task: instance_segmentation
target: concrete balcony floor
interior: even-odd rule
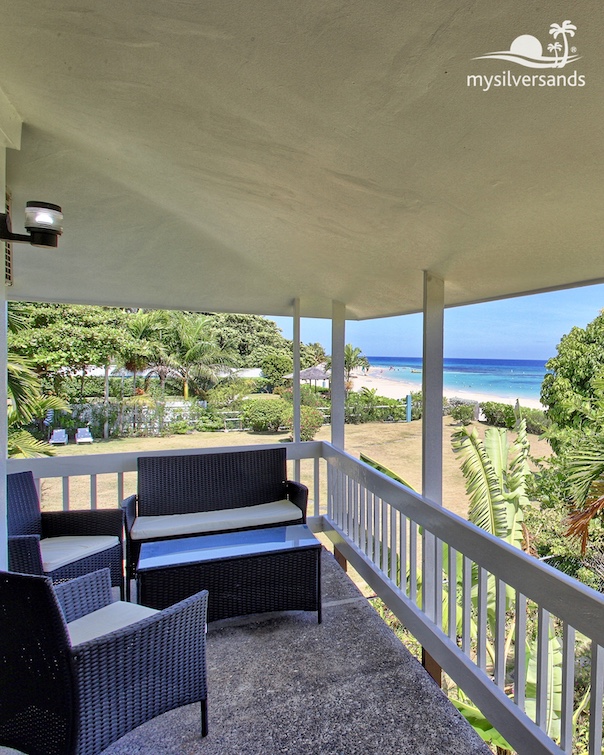
[[[324,549],[322,565],[323,623],[318,625],[315,613],[293,612],[226,620],[211,624],[208,633],[209,735],[201,741],[199,705],[192,705],[171,711],[141,726],[107,749],[103,755],[272,755],[277,753],[329,755],[487,755],[490,751],[439,690],[415,658],[403,647],[329,553]]]

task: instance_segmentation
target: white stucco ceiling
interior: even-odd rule
[[[432,2],[303,0],[299,2],[211,0],[3,0],[0,27],[0,88],[23,120],[21,150],[7,150],[7,183],[13,197],[13,227],[20,231],[22,209],[27,199],[41,199],[63,205],[66,229],[57,251],[15,246],[13,298],[291,315],[292,300],[300,298],[304,316],[330,316],[332,299],[344,302],[351,320],[420,311],[424,269],[444,278],[447,306],[604,279],[603,239],[604,99],[603,66],[604,6],[598,1],[528,3],[518,0],[436,0]],[[550,25],[567,19],[577,27],[572,43],[582,58],[561,70],[536,70],[499,60],[472,60],[488,52],[508,49],[515,37],[531,33],[547,48]],[[515,75],[584,75],[586,86],[494,87],[488,92],[467,85],[468,74],[494,75],[506,70]]]

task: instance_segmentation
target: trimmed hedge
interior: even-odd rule
[[[496,402],[485,402],[480,405],[487,424],[498,427],[504,427],[511,429],[515,426],[516,420],[516,416],[515,407],[509,404],[505,404]],[[537,409],[520,407],[521,417],[525,419],[528,433],[540,435],[546,431],[551,423],[547,418],[544,411]]]
[[[242,411],[242,417],[245,427],[249,427],[253,432],[277,432],[281,426],[285,424],[290,405],[283,399],[278,398],[274,399],[270,398],[264,399],[254,399],[243,402]]]
[[[459,403],[452,407],[450,411],[450,415],[455,421],[460,422],[464,425],[468,425],[474,420],[475,404]]]

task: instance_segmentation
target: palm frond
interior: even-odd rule
[[[560,725],[562,705],[562,648],[560,640],[556,634],[552,619],[550,618],[548,630],[548,648],[544,654],[548,665],[547,678],[546,703],[544,729],[549,736],[555,739],[560,736]],[[538,640],[536,637],[529,645],[527,649],[526,692],[526,712],[534,721],[536,717],[538,677]]]
[[[32,406],[40,394],[40,384],[37,376],[26,359],[10,352],[7,364],[7,391],[13,407],[23,422],[28,422],[33,418]]]
[[[601,496],[583,507],[570,513],[566,521],[567,525],[567,529],[564,534],[569,537],[580,540],[582,555],[585,555],[589,536],[589,526],[593,519],[600,515],[604,514],[604,496]]]
[[[37,439],[27,431],[23,429],[9,429],[8,436],[8,454],[9,458],[33,458],[43,456],[52,456],[55,452],[54,448],[49,444],[43,441]]]
[[[475,428],[469,429],[463,426],[453,436],[453,450],[462,458],[461,469],[466,481],[466,490],[470,499],[469,518],[471,522],[488,532],[499,537],[505,537],[507,529],[502,490],[500,484],[500,480]]]
[[[507,481],[509,489],[521,487],[525,488],[527,475],[531,473],[529,462],[530,456],[530,445],[526,428],[526,419],[520,419],[517,423],[515,429],[516,433],[516,437],[513,442],[513,449],[516,454],[510,463],[507,475]]]
[[[500,486],[503,487],[503,476],[507,466],[509,450],[507,432],[505,428],[500,428],[492,427],[485,434],[484,443],[484,447],[495,472],[500,482]]]
[[[569,453],[568,470],[568,481],[572,498],[578,505],[582,505],[587,499],[593,485],[604,479],[604,437],[600,435],[584,436],[580,447],[574,449]]]

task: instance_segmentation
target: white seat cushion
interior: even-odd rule
[[[99,536],[64,536],[41,539],[40,544],[41,554],[44,572],[48,573],[82,558],[94,555],[119,544],[118,536],[98,535]]]
[[[158,612],[157,610],[131,603],[117,601],[67,624],[72,646],[82,643],[137,622]]]
[[[300,519],[302,515],[300,508],[286,499],[278,501],[245,507],[196,513],[136,517],[130,536],[135,540],[142,540],[183,535],[202,534],[224,530],[231,530],[275,524]]]

